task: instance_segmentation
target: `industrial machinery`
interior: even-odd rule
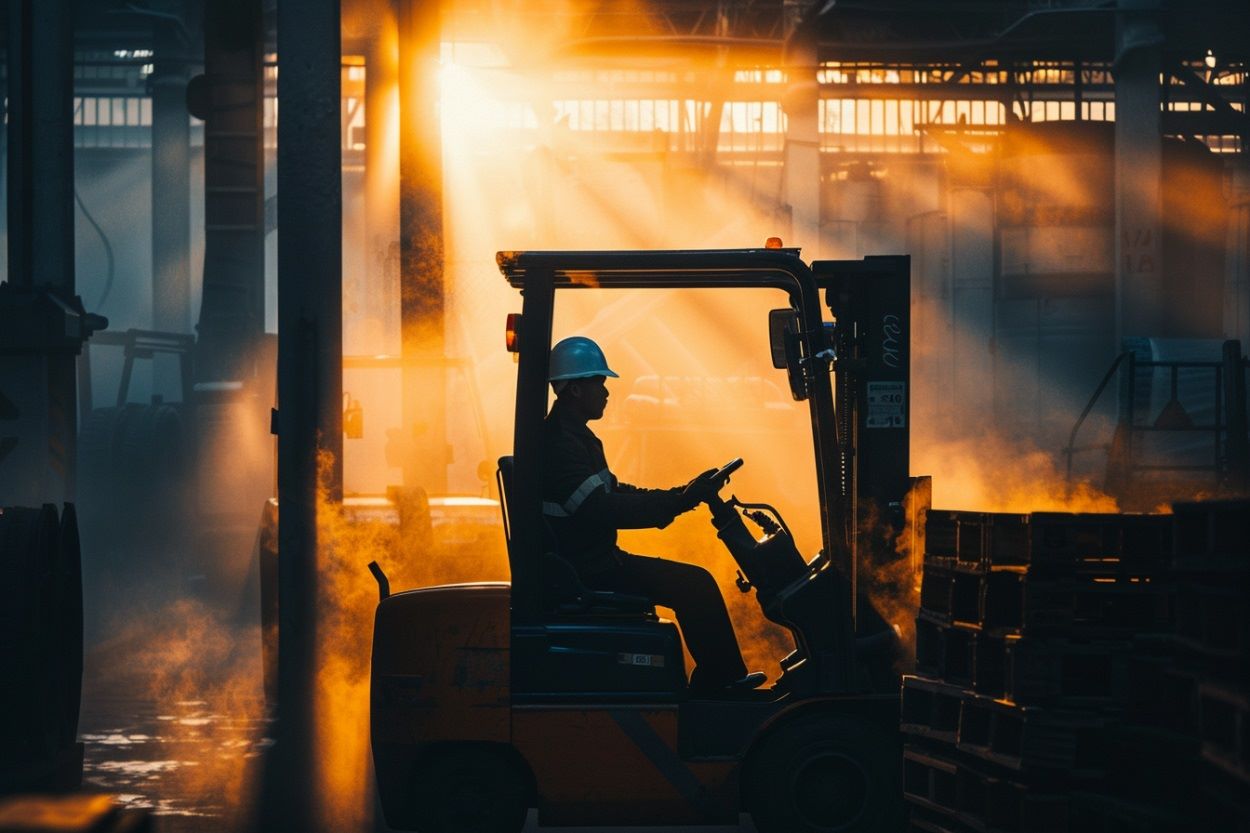
[[[740,250],[499,253],[499,269],[523,298],[523,313],[509,318],[509,347],[519,354],[513,455],[499,461],[512,581],[432,587],[391,594],[388,580],[375,563],[382,598],[376,611],[371,678],[371,731],[378,790],[390,826],[421,831],[518,831],[533,806],[542,825],[737,823],[741,811],[751,813],[760,832],[889,831],[901,826],[896,638],[890,626],[856,593],[856,563],[873,563],[873,545],[902,525],[903,498],[913,484],[908,475],[908,259],[900,256],[804,263],[796,249],[770,248]],[[720,698],[698,698],[687,686],[678,631],[643,598],[586,589],[555,549],[541,512],[543,432],[555,296],[591,288],[773,288],[786,292],[790,305],[768,313],[773,365],[786,371],[792,393],[810,412],[822,550],[804,559],[779,513],[767,505],[718,498],[710,502],[717,533],[741,568],[740,589],[754,589],[764,616],[788,629],[796,643],[772,688]],[[868,517],[877,519],[876,532],[862,532]],[[824,320],[821,291],[833,322]],[[741,463],[722,469],[723,480]]]

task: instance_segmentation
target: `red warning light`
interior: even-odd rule
[[[506,319],[506,347],[508,352],[515,353],[519,352],[519,328],[522,316],[518,313],[509,313]]]
[[[765,248],[770,249],[779,249],[783,248],[783,243],[781,237],[771,236],[773,237],[768,237],[765,243]]]

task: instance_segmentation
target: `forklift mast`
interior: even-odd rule
[[[909,455],[910,431],[910,289],[908,256],[872,256],[859,261],[816,261],[811,265],[818,285],[825,290],[825,300],[836,321],[834,340],[836,420],[840,452],[838,490],[846,509],[844,533],[851,549],[848,576],[857,593],[859,563],[877,563],[894,556],[889,544],[905,526],[904,499],[912,484]]]

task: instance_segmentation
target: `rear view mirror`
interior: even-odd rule
[[[805,377],[802,341],[799,332],[799,314],[791,308],[782,308],[769,311],[769,327],[770,349],[773,366],[778,369],[785,369],[792,395],[795,401],[803,401],[808,397],[807,382]]]
[[[773,367],[777,369],[784,369],[788,367],[787,356],[787,347],[786,343],[788,334],[798,334],[798,313],[789,307],[770,310],[769,315],[769,339],[771,356]]]

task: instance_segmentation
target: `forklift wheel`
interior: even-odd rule
[[[897,735],[872,724],[841,715],[825,714],[801,718],[782,726],[763,740],[752,761],[745,785],[747,803],[759,833],[888,833],[901,829],[903,815],[899,771],[902,759]]]
[[[496,752],[485,748],[461,747],[427,761],[416,773],[413,795],[414,827],[420,833],[518,833],[525,825],[528,808],[526,783],[518,768]]]

